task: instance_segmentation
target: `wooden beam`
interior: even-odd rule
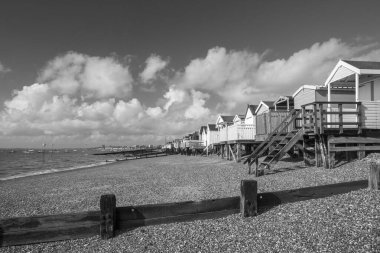
[[[335,163],[335,152],[331,149],[334,149],[335,145],[334,143],[330,143],[330,137],[328,137],[328,157],[329,169],[332,169],[334,167]]]
[[[321,136],[317,135],[315,137],[315,163],[316,167],[321,167],[322,163],[321,151],[320,144],[320,137]]]
[[[307,166],[309,165],[307,150],[307,143],[305,135],[303,138],[303,157],[304,165]]]
[[[370,190],[380,190],[380,164],[379,164],[375,162],[371,162],[370,165],[369,177],[368,181],[368,185]]]
[[[358,144],[359,147],[356,148],[361,148],[357,151],[358,159],[360,160],[364,158],[365,156],[365,150],[366,146],[363,144]]]
[[[359,100],[359,96],[360,98],[359,93],[359,74],[357,73],[355,73],[355,101],[358,102]]]
[[[228,144],[230,154],[231,154],[235,162],[237,162],[236,156],[235,155],[231,146],[231,144]]]
[[[242,217],[247,217],[256,216],[257,214],[257,181],[253,180],[242,180],[241,183],[240,207],[240,210]]]
[[[84,238],[99,235],[99,223],[100,211],[88,211],[90,212],[85,212],[70,214],[46,215],[42,216],[22,217],[18,217],[0,220],[0,246],[22,245],[36,243],[56,241],[73,239]]]
[[[339,134],[342,134],[343,132],[343,117],[342,113],[343,111],[341,102],[339,105],[338,103],[339,117]]]
[[[364,146],[364,144],[359,144],[359,146],[354,146],[336,147],[336,146],[331,148],[331,151],[336,152],[353,151],[363,152],[366,151],[380,151],[380,146]],[[364,153],[358,154],[358,159],[363,159],[365,155]],[[359,158],[359,154],[360,155],[361,158]]]
[[[353,137],[332,137],[330,140],[331,143],[340,144],[348,144],[346,143],[355,144],[359,144],[357,143],[366,144],[370,144],[379,143],[380,145],[380,138],[366,137],[359,137],[355,136]]]

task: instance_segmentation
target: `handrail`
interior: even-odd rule
[[[303,128],[314,127],[314,133],[317,134],[317,133],[322,134],[324,133],[324,126],[331,125],[339,125],[339,133],[342,134],[343,132],[343,125],[358,125],[358,133],[360,134],[362,130],[361,129],[362,122],[361,121],[361,102],[332,101],[328,102],[322,102],[314,102],[302,105],[302,108]],[[344,122],[343,115],[355,115],[357,118],[357,122]],[[332,122],[330,118],[326,119],[331,122],[324,122],[323,115],[338,115],[338,122]],[[322,106],[326,104],[336,104],[339,106],[336,108],[331,108],[336,111],[324,110]],[[356,110],[350,111],[343,111],[343,105],[357,105]],[[306,109],[307,106],[313,106],[312,108]],[[310,122],[306,123],[307,119]],[[335,110],[338,109],[338,111]]]
[[[281,131],[282,133],[284,129],[289,126],[289,124],[295,120],[290,120],[288,123],[287,121],[291,118],[295,116],[296,116],[294,119],[300,114],[300,111],[295,109],[293,109],[285,119],[276,127],[266,139],[266,140],[270,140],[269,143],[265,141],[262,142],[254,151],[251,155],[243,157],[241,158],[243,159],[247,158],[244,162],[245,165],[253,156],[257,156],[262,152],[260,151],[264,152],[263,149],[264,151],[263,147],[266,145],[272,144],[274,140],[275,139],[272,140],[271,141],[272,138],[278,131],[281,127]],[[287,125],[283,126],[285,122],[286,124]],[[296,113],[295,115],[293,114]]]
[[[329,101],[331,102],[325,101],[315,101],[317,102],[313,102],[306,104],[305,104],[300,107],[304,107],[316,104],[359,104],[357,105],[361,104],[361,102],[357,102],[345,101]]]

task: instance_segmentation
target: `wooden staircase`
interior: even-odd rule
[[[304,130],[305,129],[301,128],[300,129],[289,132],[280,140],[275,148],[271,150],[268,154],[260,164],[258,168],[259,171],[263,171],[265,169],[270,169],[270,165],[274,165],[301,139],[302,139],[304,134]]]
[[[271,164],[275,164],[279,160],[303,137],[304,132],[304,128],[296,129],[295,124],[296,119],[300,116],[301,112],[298,110],[292,110],[289,114],[276,128],[250,155],[243,158],[247,158],[244,163],[248,163],[249,167],[254,163],[256,163],[256,176],[262,174],[264,169],[269,169]],[[266,155],[265,159],[258,166],[258,158],[265,156]]]

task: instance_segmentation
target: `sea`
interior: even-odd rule
[[[99,151],[92,149],[61,149],[45,150],[23,149],[0,149],[0,181],[9,180],[17,178],[43,174],[54,173],[62,171],[72,170],[84,168],[88,168],[97,166],[116,162],[122,158],[114,156],[93,155]]]

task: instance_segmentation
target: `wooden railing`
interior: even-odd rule
[[[242,124],[238,125],[231,125],[220,129],[219,134],[219,141],[222,142],[226,141],[247,140],[254,140],[255,136],[255,125],[249,124]]]
[[[314,131],[315,134],[323,134],[326,130],[333,129],[339,129],[339,133],[342,134],[344,128],[357,128],[359,135],[362,131],[361,106],[361,102],[314,102],[308,104],[302,105],[302,126],[305,130]]]
[[[228,127],[228,140],[253,140],[255,136],[255,134],[254,132],[255,126],[251,124],[243,124],[239,125],[233,125]]]

